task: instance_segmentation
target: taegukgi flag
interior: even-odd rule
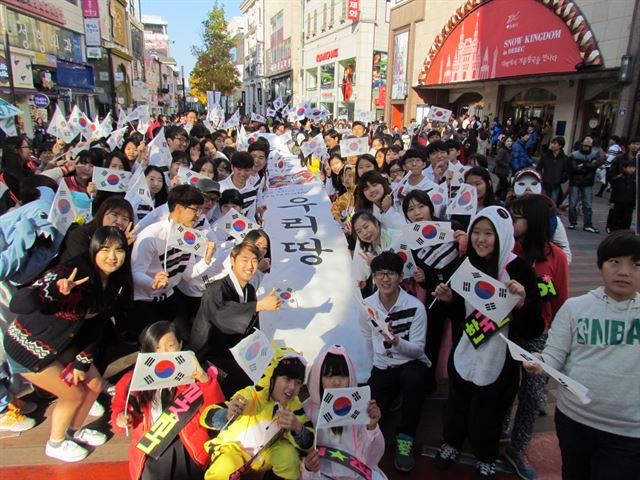
[[[411,278],[415,272],[417,267],[409,244],[404,240],[404,239],[394,241],[389,250],[397,254],[402,259],[403,263],[403,277],[406,279]]]
[[[383,312],[382,312],[362,299],[360,299],[360,303],[367,317],[368,322],[374,330],[380,334],[384,334],[391,338],[394,336],[390,331],[386,322],[386,317]]]
[[[340,143],[341,156],[344,157],[361,155],[365,154],[369,152],[369,148],[368,141],[367,137],[354,137],[341,140]]]
[[[145,353],[139,353],[135,365],[130,387],[130,391],[140,391],[164,388],[170,388],[191,383],[195,381],[191,376],[196,370],[195,355],[192,351],[178,351],[179,352]]]
[[[193,229],[171,222],[170,233],[168,239],[169,247],[175,247],[183,251],[200,256],[205,256],[207,248],[207,238],[204,232],[199,230]]]
[[[131,173],[123,170],[111,169],[103,168],[94,166],[92,176],[92,180],[97,190],[122,193],[126,191],[130,179],[132,175]]]
[[[231,208],[216,224],[222,226],[228,234],[238,240],[242,241],[249,232],[257,228],[254,222],[242,214]]]
[[[66,183],[63,179],[59,184],[50,209],[48,217],[49,222],[61,233],[65,234],[69,227],[75,220],[78,215],[77,209],[72,199],[72,196]]]
[[[149,161],[150,165],[154,165],[160,167],[169,167],[171,163],[172,157],[165,136],[163,127],[148,145],[149,157]]]
[[[371,397],[369,385],[362,387],[334,388],[325,389],[318,416],[316,428],[330,428],[335,427],[368,424],[370,419],[367,413],[368,403]]]
[[[462,184],[455,197],[450,200],[446,212],[449,215],[475,215],[477,208],[477,189],[472,185]]]
[[[467,258],[454,273],[449,280],[451,288],[464,298],[470,305],[484,315],[488,317],[496,323],[501,323],[510,313],[515,306],[519,302],[520,297],[509,292],[505,284],[486,274],[475,268]]]
[[[237,363],[255,384],[259,381],[274,355],[275,351],[265,334],[256,328],[253,333],[242,340],[230,350]]]
[[[454,240],[450,222],[441,222],[423,221],[407,225],[402,227],[402,238],[408,243],[410,248],[416,249],[428,246],[451,242]]]
[[[429,121],[433,121],[448,122],[453,112],[447,109],[435,106],[431,106],[427,118]]]
[[[129,182],[128,190],[125,196],[125,200],[132,201],[134,196],[139,197],[141,202],[142,202],[149,206],[154,207],[154,202],[150,192],[148,183],[142,168],[139,168],[133,175]]]
[[[434,206],[433,216],[438,217],[442,217],[448,205],[449,201],[449,195],[447,185],[445,182],[432,189],[427,192]]]
[[[197,187],[198,180],[208,178],[207,176],[189,169],[181,166],[178,171],[178,184],[187,184],[192,186]]]

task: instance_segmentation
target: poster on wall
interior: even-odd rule
[[[549,8],[536,0],[523,0],[516,2],[509,0],[494,0],[483,5],[465,17],[445,39],[441,46],[425,60],[424,67],[418,79],[420,85],[433,85],[547,73],[575,72],[575,65],[583,61],[579,47],[574,39],[574,35],[563,19]],[[591,52],[599,57],[599,53],[596,49]]]
[[[397,34],[394,37],[393,62],[392,69],[392,85],[391,100],[404,100],[407,95],[407,64],[408,44],[409,32],[405,31]]]
[[[374,51],[373,55],[372,78],[372,100],[374,105],[378,107],[384,107],[385,103],[386,93],[388,54],[385,52]]]

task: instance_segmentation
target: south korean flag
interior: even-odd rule
[[[450,201],[446,211],[447,215],[473,215],[476,213],[477,205],[477,191],[475,187],[467,184],[462,184],[455,197],[453,197]]]
[[[182,225],[176,225],[171,223],[169,238],[168,239],[169,247],[174,247],[186,252],[201,256],[205,256],[207,248],[207,239],[204,232],[186,227]]]
[[[471,306],[498,324],[502,322],[510,313],[515,306],[519,302],[520,297],[509,292],[506,287],[505,284],[482,272],[475,268],[467,258],[450,278],[450,284],[451,288],[464,298]]]
[[[364,312],[366,315],[367,323],[371,324],[371,328],[381,335],[385,335],[390,338],[394,338],[388,327],[384,313],[379,310],[362,299],[360,299],[360,303]]]
[[[64,235],[68,229],[75,220],[78,215],[78,211],[74,203],[68,187],[65,181],[61,181],[59,185],[49,212],[48,217],[49,222],[62,234]]]
[[[275,352],[268,339],[260,330],[256,329],[253,333],[242,340],[230,350],[237,363],[255,384],[259,381],[268,365],[271,361]]]
[[[197,183],[199,179],[210,178],[205,175],[196,172],[189,169],[185,167],[181,166],[178,171],[178,182],[180,185],[187,184],[192,186],[197,187]]]
[[[279,287],[275,289],[275,294],[280,298],[281,302],[281,308],[297,308],[298,304],[295,292],[292,287]]]
[[[415,260],[411,251],[409,244],[403,239],[401,240],[396,240],[389,249],[390,251],[399,255],[403,262],[403,276],[405,279],[412,278],[414,273],[416,272],[416,265]]]
[[[121,193],[126,191],[129,182],[132,175],[131,173],[123,170],[111,169],[97,167],[93,168],[92,180],[97,190]]]
[[[250,221],[247,217],[233,209],[230,209],[216,224],[221,226],[226,230],[227,234],[231,236],[238,241],[242,241],[247,234],[252,230],[255,230],[257,227],[254,222]]]
[[[178,352],[148,353],[139,353],[136,362],[131,382],[130,391],[137,391],[150,390],[164,388],[169,388],[192,383],[196,380],[191,376],[196,370],[196,365],[195,354],[191,351],[180,351]]]
[[[438,222],[424,221],[411,224],[402,227],[402,238],[408,243],[410,247],[415,249],[450,242],[454,240],[450,222]]]
[[[368,424],[370,419],[367,413],[368,403],[371,397],[369,385],[362,387],[356,387],[325,389],[318,416],[316,428],[328,428],[344,426],[361,425]]]
[[[442,218],[444,215],[449,202],[449,197],[447,185],[445,182],[432,189],[427,192],[434,206],[433,216],[440,218]]]

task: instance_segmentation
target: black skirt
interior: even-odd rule
[[[204,480],[204,472],[191,457],[178,434],[157,461],[147,456],[141,478],[141,480]]]

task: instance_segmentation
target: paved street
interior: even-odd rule
[[[40,412],[41,423],[34,429],[17,436],[1,436],[0,443],[3,453],[0,457],[0,479],[12,479],[83,480],[89,476],[93,480],[126,478],[128,439],[123,436],[116,436],[110,439],[107,444],[98,448],[84,462],[74,465],[63,464],[44,457],[44,445],[48,436],[49,423],[47,419],[50,413],[50,408],[45,412]],[[580,229],[568,232],[573,252],[573,261],[571,265],[571,296],[581,294],[598,285],[600,276],[596,266],[596,247],[606,234],[592,234],[584,232]],[[549,416],[540,417],[536,425],[536,434],[530,452],[531,459],[538,469],[541,480],[560,480],[560,458],[554,431],[552,414],[555,404],[555,386],[551,386],[549,398]],[[393,468],[392,448],[388,448],[388,452],[383,461],[382,467],[390,478],[422,479],[427,477],[435,479],[472,479],[474,472],[473,467],[458,465],[444,473],[435,471],[433,459],[422,455],[417,461],[417,469],[410,475],[399,475]],[[436,448],[441,442],[441,414],[445,398],[446,384],[442,384],[438,393],[427,401],[422,418],[422,424],[417,444]],[[596,198],[594,204],[594,224],[604,232],[607,207],[606,200]],[[94,424],[108,431],[106,420],[102,419]],[[499,474],[497,478],[516,478],[509,474]],[[394,423],[391,417],[388,423]]]

